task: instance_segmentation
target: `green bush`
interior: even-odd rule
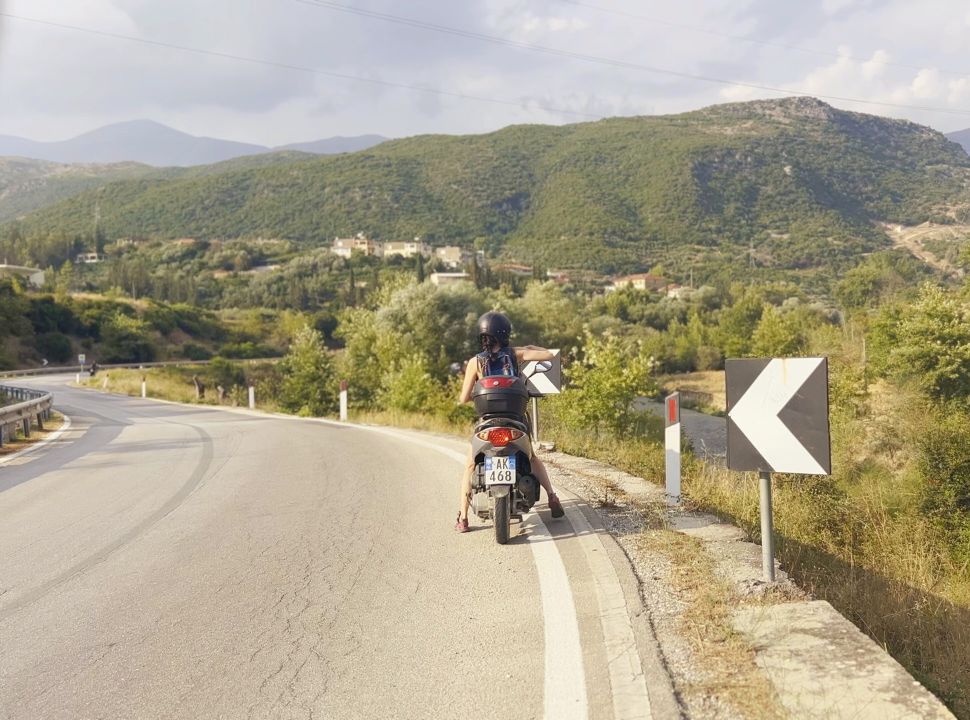
[[[956,408],[950,408],[921,429],[916,441],[918,449],[918,465],[924,484],[923,509],[950,538],[949,546],[960,562],[970,559],[970,413]]]
[[[289,352],[280,363],[282,379],[280,390],[280,406],[285,410],[303,415],[320,416],[333,412],[337,402],[336,378],[331,357],[323,342],[322,334],[307,325],[297,332]]]
[[[36,336],[34,340],[34,345],[41,356],[55,363],[62,363],[68,361],[72,356],[72,348],[70,340],[67,336],[57,332],[48,332]]]
[[[278,351],[266,345],[245,341],[246,342],[230,343],[224,344],[219,350],[219,355],[226,358],[243,359],[258,359],[274,357],[279,355]]]
[[[193,343],[185,343],[180,349],[180,355],[184,358],[190,360],[207,360],[212,357],[212,353],[204,347]],[[232,357],[224,353],[222,354],[228,357]]]
[[[426,361],[422,355],[413,355],[400,361],[397,367],[385,374],[382,383],[382,390],[380,398],[386,408],[408,412],[433,412],[435,401],[442,393],[442,388],[430,375]]]
[[[609,431],[621,436],[632,434],[636,427],[637,415],[630,407],[636,397],[655,394],[658,388],[650,375],[652,365],[640,347],[612,336],[600,339],[587,336],[583,352],[583,359],[565,370],[570,385],[562,394],[552,399],[553,410],[567,429],[591,432]]]
[[[148,324],[141,320],[118,312],[100,324],[100,332],[102,343],[102,363],[127,363],[152,361],[156,354],[155,347],[150,338]]]
[[[221,386],[228,392],[233,386],[246,386],[246,377],[242,368],[238,365],[222,357],[215,357],[209,364],[206,369],[206,374],[210,379],[214,386]]]

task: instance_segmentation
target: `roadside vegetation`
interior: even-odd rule
[[[562,347],[568,385],[563,394],[541,400],[543,439],[554,440],[562,451],[604,461],[659,484],[664,480],[660,420],[631,410],[633,399],[660,393],[659,376],[669,388],[679,373],[718,370],[727,356],[827,355],[829,359],[834,474],[829,477],[775,476],[775,500],[778,555],[785,568],[805,589],[830,602],[879,642],[960,715],[970,715],[970,458],[970,288],[927,283],[921,267],[895,252],[869,257],[838,285],[839,309],[812,301],[793,286],[779,283],[702,289],[681,301],[629,289],[595,297],[552,283],[533,283],[520,293],[508,287],[482,291],[469,284],[438,288],[401,271],[339,314],[333,337],[342,347],[333,353],[308,314],[295,327],[289,353],[278,364],[244,365],[221,359],[201,371],[183,368],[148,371],[150,393],[194,402],[191,374],[198,372],[208,387],[205,402],[219,402],[213,387],[224,386],[223,403],[245,405],[245,386],[255,384],[259,406],[307,415],[335,415],[340,379],[349,381],[352,418],[459,434],[468,433],[472,409],[456,405],[459,378],[450,365],[476,352],[470,329],[481,312],[496,307],[511,315],[519,341]],[[688,455],[683,469],[689,505],[729,518],[758,539],[757,479],[753,474],[732,473]],[[111,372],[108,389],[139,394],[141,374]]]
[[[131,179],[80,193],[0,228],[1,256],[47,270],[45,293],[25,293],[17,281],[0,279],[0,369],[87,361],[213,360],[208,366],[102,372],[85,384],[138,396],[144,375],[152,397],[243,406],[251,384],[261,408],[314,416],[336,414],[339,383],[348,381],[351,418],[467,435],[472,409],[456,405],[460,375],[452,365],[475,354],[474,321],[485,310],[500,309],[513,319],[516,340],[561,348],[568,387],[542,403],[541,434],[567,452],[599,459],[659,484],[664,476],[659,419],[631,410],[634,399],[673,390],[694,391],[696,404],[719,411],[724,397],[711,383],[727,357],[829,356],[833,469],[832,477],[775,477],[778,557],[803,588],[833,603],[962,716],[970,718],[970,288],[969,158],[958,146],[917,125],[835,110],[809,97],[721,106],[675,117],[621,119],[559,127],[521,126],[474,138],[405,138],[362,153]],[[336,256],[327,249],[333,237],[360,231],[380,241],[421,236],[435,246],[451,243],[484,252],[486,264],[468,264],[469,283],[438,287],[424,279],[443,267],[434,260]],[[728,472],[687,453],[684,484],[688,504],[730,519],[758,538],[756,477]],[[670,294],[628,288],[606,293],[603,274],[647,270],[685,286]],[[533,278],[496,267],[507,258],[532,263]],[[550,268],[576,269],[564,284],[544,281]],[[90,265],[74,262],[83,251],[104,259]],[[207,387],[197,398],[193,377]]]

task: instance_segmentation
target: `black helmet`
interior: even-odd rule
[[[491,311],[484,314],[478,319],[478,328],[479,338],[482,342],[483,349],[487,350],[491,344],[487,338],[493,338],[498,341],[501,347],[508,347],[513,326],[505,314],[498,312]]]

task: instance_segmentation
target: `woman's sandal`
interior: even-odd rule
[[[548,495],[548,505],[551,511],[552,518],[560,518],[564,516],[564,510],[558,496],[554,493]]]
[[[462,519],[459,514],[456,519],[455,530],[460,533],[468,532],[470,528],[467,518]]]

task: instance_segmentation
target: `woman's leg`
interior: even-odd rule
[[[540,458],[534,454],[531,460],[531,467],[534,474],[542,487],[546,491],[548,498],[548,503],[553,517],[557,518],[563,516],[564,512],[560,502],[553,488],[544,464]]]
[[[467,527],[467,518],[471,496],[471,481],[472,475],[475,469],[475,464],[471,448],[469,447],[461,480],[460,495],[460,506],[456,528],[460,529],[465,520],[464,526]]]

